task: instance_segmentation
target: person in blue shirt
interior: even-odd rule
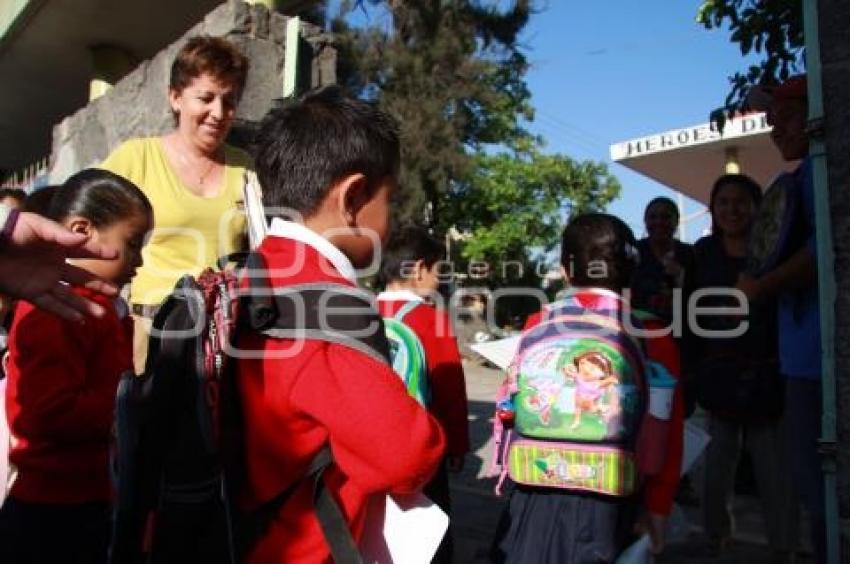
[[[824,483],[818,449],[822,413],[820,317],[818,295],[815,227],[814,192],[811,163],[808,156],[809,141],[806,132],[808,109],[806,76],[798,75],[771,89],[761,89],[761,105],[767,112],[768,123],[772,126],[771,139],[786,161],[802,161],[791,174],[808,235],[806,241],[785,260],[757,279],[743,275],[737,285],[752,301],[776,296],[778,300],[779,347],[780,367],[786,383],[785,419],[787,426],[789,465],[802,503],[809,515],[814,546],[818,562],[826,562],[825,512]]]

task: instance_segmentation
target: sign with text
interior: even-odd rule
[[[619,143],[613,144],[610,148],[611,159],[615,161],[626,160],[660,152],[668,151],[690,147],[721,140],[767,133],[771,130],[764,113],[756,113],[737,117],[731,120],[727,121],[722,136],[715,125],[709,123],[673,130]]]

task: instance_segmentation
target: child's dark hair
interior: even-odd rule
[[[264,118],[256,138],[255,166],[263,191],[266,207],[288,208],[308,216],[315,212],[333,182],[348,174],[363,173],[371,189],[383,178],[396,175],[399,167],[400,149],[397,124],[393,118],[372,104],[345,95],[339,87],[329,86],[307,94],[295,103],[273,110]]]
[[[53,197],[60,186],[56,185],[48,185],[35,190],[28,195],[25,200],[22,207],[22,211],[34,213],[45,217],[49,216],[51,202]]]
[[[414,262],[422,260],[425,266],[429,268],[445,257],[446,252],[443,243],[429,234],[427,229],[417,226],[407,226],[394,231],[387,244],[384,251],[379,280],[384,286],[390,282],[404,280],[407,276],[406,272]]]
[[[579,216],[570,221],[563,231],[561,243],[561,263],[569,276],[571,285],[578,287],[600,287],[620,292],[630,284],[633,273],[639,260],[636,240],[632,231],[622,220],[609,214],[599,213],[587,213]]]
[[[668,208],[674,216],[677,222],[681,214],[677,205],[671,198],[663,196],[658,196],[650,201],[645,208],[644,213],[645,218],[651,208],[660,205]]]
[[[60,187],[56,190],[50,203],[49,217],[57,221],[61,221],[71,216],[79,216],[89,220],[95,228],[108,226],[120,220],[142,214],[152,217],[152,210],[150,202],[141,190],[133,183],[119,175],[106,170],[93,168],[82,170],[72,176]]]
[[[716,180],[711,190],[709,207],[712,217],[712,233],[718,235],[723,234],[721,230],[714,219],[714,209],[717,196],[721,189],[729,185],[736,185],[741,187],[750,197],[755,208],[759,207],[761,203],[763,194],[760,186],[755,180],[748,176],[743,174],[724,174]]]

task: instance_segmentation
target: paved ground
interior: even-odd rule
[[[451,488],[453,499],[453,526],[456,545],[455,561],[459,563],[486,563],[489,547],[504,501],[493,494],[494,479],[487,477],[492,459],[492,431],[491,426],[492,404],[501,376],[499,372],[471,362],[465,364],[469,404],[471,437],[473,454],[468,457],[464,471],[460,474],[452,477]],[[771,550],[766,544],[758,501],[754,497],[742,496],[736,502],[737,531],[732,545],[722,558],[707,558],[699,524],[699,508],[693,507],[683,510],[681,524],[673,540],[659,562],[688,564],[713,563],[717,564],[748,563],[759,564],[773,562]],[[809,563],[809,558],[798,558],[797,563]]]

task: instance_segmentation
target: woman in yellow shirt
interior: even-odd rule
[[[246,153],[223,143],[231,126],[245,83],[250,62],[231,43],[221,38],[201,36],[190,39],[177,55],[171,69],[168,99],[175,118],[176,129],[160,137],[139,138],[124,142],[102,163],[101,167],[126,177],[140,187],[151,202],[154,212],[154,227],[144,251],[144,263],[130,285],[130,300],[136,325],[135,331],[134,358],[137,373],[142,371],[147,351],[148,329],[158,306],[183,274],[197,275],[203,268],[214,265],[218,257],[246,248],[245,220],[243,212],[242,192],[245,171],[252,168],[250,157]]]

